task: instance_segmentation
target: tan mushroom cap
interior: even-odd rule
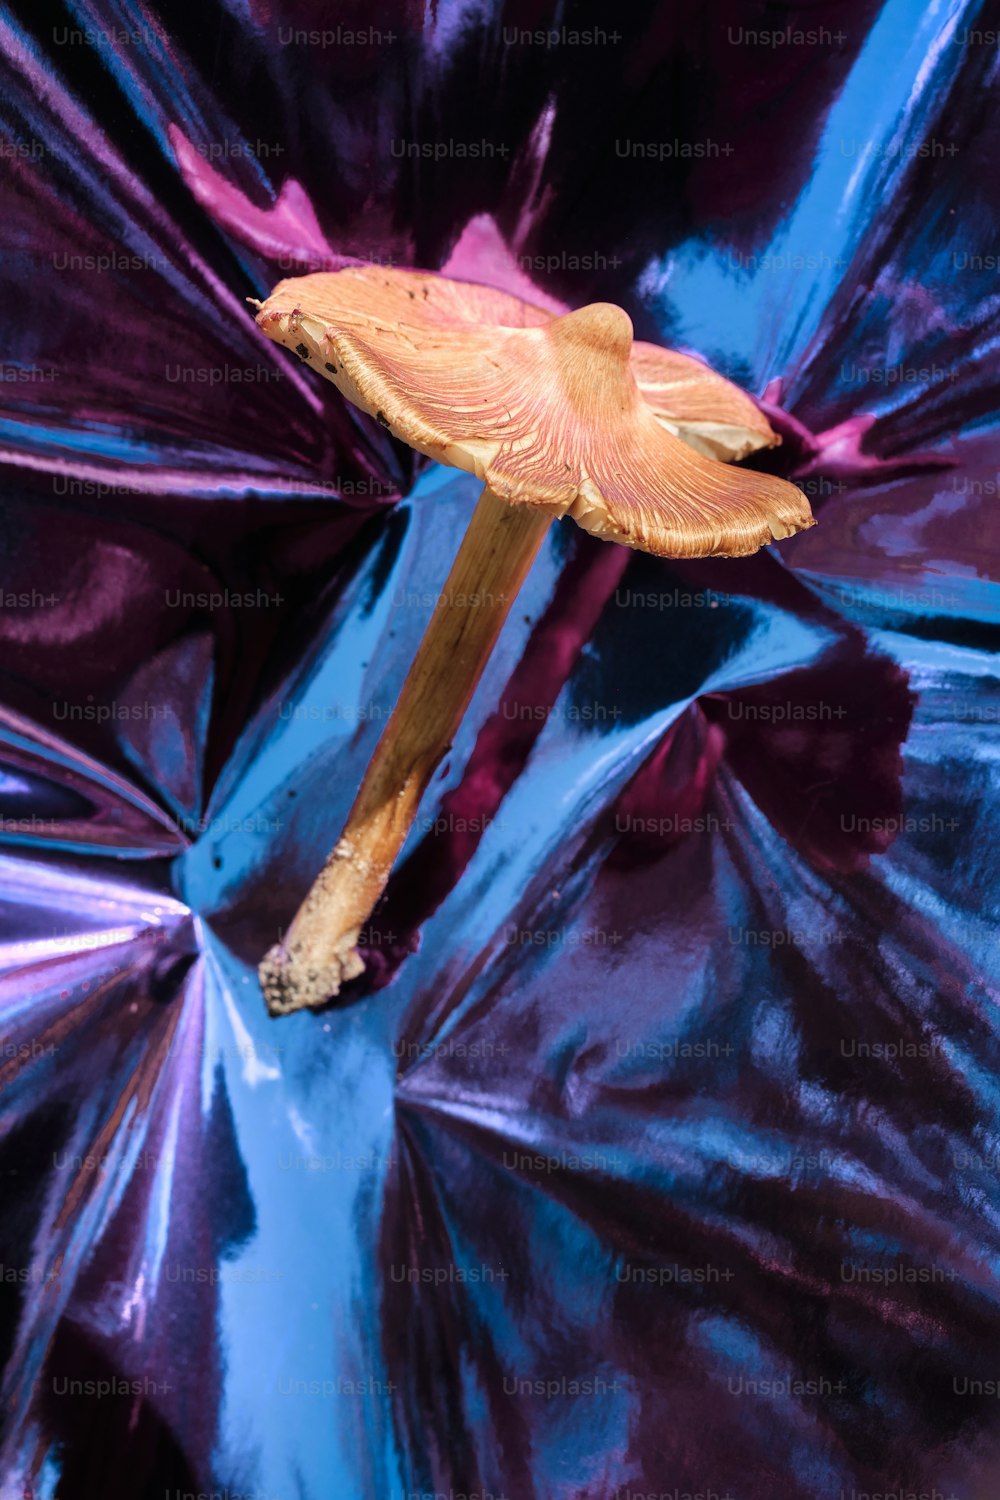
[[[722,462],[737,461],[758,450],[775,446],[781,441],[759,409],[746,393],[696,358],[656,345],[640,341],[633,343],[630,365],[641,393],[661,424],[704,455]]]
[[[694,360],[633,342],[631,322],[622,308],[596,303],[560,317],[492,288],[416,272],[364,266],[283,281],[260,307],[257,322],[269,337],[295,351],[398,437],[435,460],[473,473],[497,495],[513,504],[545,507],[558,517],[569,515],[591,533],[666,557],[739,556],[814,524],[807,500],[795,486],[772,476],[725,467],[690,444],[725,451],[727,427],[745,452],[775,440],[750,398]],[[701,430],[684,441],[676,433],[693,427]]]

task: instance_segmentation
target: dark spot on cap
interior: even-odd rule
[[[308,347],[303,343],[301,343],[296,346],[296,353],[303,359],[307,359],[309,356],[309,352]]]
[[[332,373],[336,373],[336,366],[330,362],[325,362],[325,369]]]
[[[408,294],[411,300],[415,300],[415,294],[412,290],[408,290]]]
[[[388,429],[390,428],[390,423],[383,411],[380,408],[376,413],[376,420],[382,425]]]

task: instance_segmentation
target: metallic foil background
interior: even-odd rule
[[[873,1493],[993,1500],[1000,1491],[997,955],[998,183],[997,6],[916,0],[546,7],[475,0],[370,7],[291,0],[203,0],[196,6],[21,0],[0,10],[0,591],[0,1289],[4,1351],[2,1500],[178,1500],[210,1491],[257,1500],[535,1500],[854,1500]],[[474,481],[415,460],[257,333],[245,302],[285,276],[354,258],[441,268],[569,307],[604,298],[626,306],[640,335],[697,352],[763,400],[785,442],[767,462],[804,485],[821,524],[755,559],[671,565],[553,527],[367,937],[368,974],[325,1013],[267,1019],[254,964],[290,918],[339,830],[477,496]]]

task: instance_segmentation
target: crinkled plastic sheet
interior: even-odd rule
[[[484,4],[346,10],[336,22],[394,34],[350,47],[294,39],[328,24],[313,5],[206,0],[188,17],[92,0],[32,3],[2,17],[4,371],[0,440],[4,611],[0,660],[0,1103],[6,1443],[1,1494],[76,1500],[221,1490],[283,1500],[443,1493],[581,1500],[677,1491],[771,1500],[906,1489],[983,1500],[997,1490],[997,1188],[997,524],[996,59],[989,6],[838,3],[807,12],[818,39],[804,48],[732,40],[751,20],[738,5],[630,6],[603,46],[510,42],[507,30],[550,24]],[[626,305],[640,334],[695,350],[766,401],[786,441],[770,461],[807,489],[821,525],[757,559],[671,566],[556,527],[530,578],[370,930],[367,976],[326,1013],[268,1020],[253,971],[334,841],[476,498],[470,479],[415,463],[257,333],[243,302],[285,275],[355,258],[441,266],[569,306],[606,298]],[[490,140],[508,149],[478,162],[399,155],[399,140]],[[612,28],[595,3],[564,24]]]

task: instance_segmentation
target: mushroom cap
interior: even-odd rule
[[[741,556],[814,524],[807,500],[795,486],[772,476],[727,467],[706,453],[735,456],[777,440],[750,398],[696,360],[646,344],[634,345],[631,321],[620,307],[599,302],[558,318],[505,292],[429,274],[370,266],[282,281],[261,306],[256,320],[266,335],[292,349],[338,386],[347,399],[382,422],[392,433],[434,460],[474,473],[497,495],[513,504],[538,506],[572,518],[591,533],[664,557]]]
[[[640,392],[663,426],[704,455],[722,462],[735,462],[758,450],[778,445],[781,441],[758,406],[740,389],[701,361],[671,349],[637,340],[633,345],[630,364]]]

